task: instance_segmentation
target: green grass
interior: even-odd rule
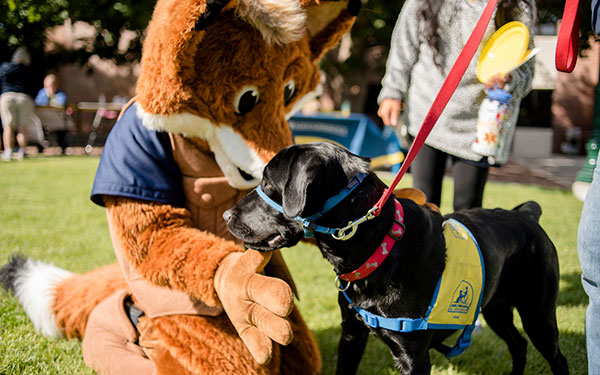
[[[0,263],[5,263],[11,253],[17,252],[77,272],[83,272],[114,261],[104,211],[88,199],[98,159],[94,157],[55,157],[29,159],[24,162],[0,163]],[[587,362],[585,351],[584,320],[587,298],[580,284],[580,270],[576,248],[576,234],[582,205],[569,191],[516,184],[496,183],[490,182],[486,188],[484,206],[511,208],[527,200],[536,200],[543,208],[542,223],[557,247],[560,259],[561,279],[558,312],[561,350],[568,359],[572,374],[586,374]],[[0,293],[0,375],[35,374],[93,374],[83,363],[79,341],[46,339],[37,333],[14,298]],[[318,338],[324,361],[324,374],[334,374],[340,320],[332,268],[322,257],[314,246],[300,245],[292,249],[284,249],[283,253],[299,288],[301,298],[298,303],[307,322]],[[500,374],[510,372],[511,360],[505,345],[484,323],[482,331],[474,336],[472,344],[463,355],[449,361],[432,350],[433,374]],[[359,374],[398,374],[387,348],[378,340],[371,338],[359,369]],[[530,343],[526,374],[550,374],[547,364]],[[451,180],[445,180],[442,212],[450,212],[452,188]],[[401,182],[401,186],[410,186],[410,175]],[[515,320],[520,328],[518,315]]]

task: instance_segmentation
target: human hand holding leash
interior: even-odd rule
[[[291,326],[286,317],[290,314],[293,308],[293,293],[289,285],[281,279],[266,276],[259,274],[271,258],[271,253],[265,253],[247,249],[246,253],[230,253],[220,264],[215,277],[215,288],[225,311],[243,341],[256,361],[262,365],[269,363],[273,353],[273,344],[271,340],[283,345],[289,344],[293,338]]]

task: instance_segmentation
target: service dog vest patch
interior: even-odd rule
[[[455,346],[444,351],[447,358],[459,355],[470,345],[472,332],[479,314],[483,293],[485,277],[485,271],[483,258],[476,240],[469,230],[461,223],[454,219],[449,219],[443,223],[443,232],[446,244],[446,263],[444,271],[439,280],[425,317],[416,319],[410,318],[389,318],[374,314],[353,305],[354,310],[362,317],[367,325],[374,328],[382,328],[399,332],[411,332],[416,330],[439,329],[463,329],[463,333],[459,337]],[[342,290],[343,295],[350,304],[353,304],[346,292]]]
[[[443,223],[443,232],[446,243],[446,265],[433,297],[428,315],[428,324],[430,328],[463,328],[474,323],[477,317],[480,305],[484,282],[484,273],[483,262],[478,245],[473,236],[463,224],[452,218]],[[435,327],[440,324],[444,327]]]

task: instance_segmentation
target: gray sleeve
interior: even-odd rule
[[[535,57],[511,72],[511,81],[506,85],[506,90],[512,94],[514,98],[524,98],[531,90],[535,67]],[[532,6],[528,6],[522,3],[521,3],[520,8],[521,12],[517,18],[517,20],[525,24],[530,32],[530,37],[528,49],[530,50],[534,48],[534,31],[533,33],[536,12],[535,3],[532,1]]]
[[[412,68],[419,56],[419,18],[417,13],[419,6],[419,0],[407,0],[404,5],[400,13],[393,31],[389,55],[386,64],[386,72],[382,80],[382,89],[378,97],[378,103],[387,98],[404,99],[408,90]]]

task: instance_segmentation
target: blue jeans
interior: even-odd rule
[[[582,271],[582,284],[589,298],[589,305],[586,314],[586,338],[588,362],[589,375],[600,375],[600,167],[596,167],[591,185],[585,199],[578,231],[578,253]],[[596,163],[596,165],[600,162],[600,154]]]

